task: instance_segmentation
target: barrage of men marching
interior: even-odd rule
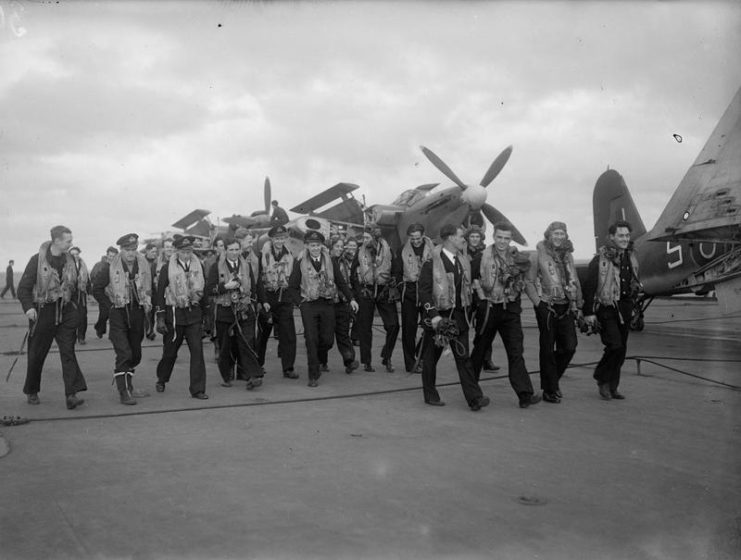
[[[273,335],[278,341],[277,355],[284,378],[316,388],[328,367],[328,356],[335,343],[347,374],[394,372],[396,367],[421,376],[422,397],[428,406],[444,406],[436,387],[436,372],[442,352],[449,347],[457,370],[464,399],[473,412],[490,404],[479,383],[481,371],[496,371],[491,345],[498,333],[506,353],[507,374],[518,405],[523,409],[543,401],[557,405],[567,392],[560,382],[577,349],[577,331],[599,334],[605,350],[594,370],[598,399],[625,399],[619,388],[634,301],[640,290],[638,263],[630,242],[631,225],[623,220],[609,225],[607,239],[590,263],[582,284],[578,279],[567,224],[557,221],[548,224],[534,251],[525,253],[512,244],[514,227],[505,221],[493,224],[489,246],[481,225],[444,224],[435,240],[426,236],[423,224],[410,224],[400,250],[394,251],[376,224],[366,224],[360,236],[334,231],[328,239],[318,230],[307,230],[299,255],[289,252],[286,214],[276,203],[266,241],[258,249],[254,231],[240,227],[214,239],[208,247],[192,235],[176,235],[157,244],[141,243],[137,233],[124,233],[89,270],[69,228],[62,225],[52,227],[47,238],[28,262],[17,286],[17,296],[28,320],[26,376],[23,391],[29,405],[42,405],[41,390],[42,371],[53,340],[59,348],[67,409],[73,410],[84,404],[85,378],[74,349],[86,343],[89,296],[98,302],[98,316],[93,328],[98,339],[107,335],[115,352],[111,372],[120,404],[132,405],[156,392],[155,398],[164,398],[183,342],[188,343],[190,394],[194,399],[209,399],[204,344],[213,343],[221,386],[258,390],[266,380],[267,344]],[[534,307],[539,333],[539,348],[529,348],[528,360],[539,363],[540,391],[535,389],[528,373],[521,320],[523,293]],[[163,350],[155,371],[140,367],[143,339],[155,340],[160,334]],[[385,333],[380,365],[374,363],[372,353],[373,322],[377,310]],[[307,363],[296,363],[297,334],[294,310],[300,310]],[[8,277],[13,288],[12,260]]]

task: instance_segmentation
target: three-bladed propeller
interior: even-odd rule
[[[464,191],[470,191],[462,196],[474,211],[482,211],[488,220],[493,224],[504,221],[509,222],[503,214],[491,205],[485,202],[486,194],[480,187],[486,188],[497,177],[508,161],[514,148],[510,145],[501,152],[491,164],[480,182],[480,186],[469,186],[463,183],[451,169],[433,152],[424,146],[420,146],[423,153],[434,166]],[[513,225],[512,230],[513,240],[522,245],[527,245],[525,238]],[[470,197],[466,197],[470,192]]]

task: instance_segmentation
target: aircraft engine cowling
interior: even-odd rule
[[[398,210],[394,210],[379,208],[375,208],[373,215],[373,222],[380,226],[395,226],[397,222]]]

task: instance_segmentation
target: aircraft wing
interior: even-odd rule
[[[186,229],[207,216],[212,212],[208,211],[210,210],[196,209],[191,212],[177,221],[170,226],[185,230]]]
[[[347,183],[338,183],[315,196],[290,209],[293,212],[301,214],[310,214],[320,208],[341,197],[346,198],[348,194],[358,189],[358,185]]]
[[[648,239],[664,241],[679,239],[690,239],[708,241],[741,243],[741,92],[740,88],[697,158],[684,177],[650,234]]]

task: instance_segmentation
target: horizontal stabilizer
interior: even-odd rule
[[[347,198],[348,194],[358,189],[360,186],[349,183],[338,183],[315,196],[290,209],[293,212],[301,214],[309,214],[339,198]]]
[[[180,219],[176,222],[172,224],[172,226],[181,229],[186,229],[207,216],[212,212],[208,211],[210,210],[196,209]]]

